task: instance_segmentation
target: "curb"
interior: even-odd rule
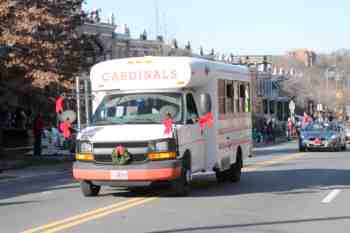
[[[261,148],[265,147],[276,146],[284,143],[291,142],[294,140],[290,140],[284,139],[282,140],[274,143],[268,144],[265,143],[253,144],[253,149],[256,148]]]

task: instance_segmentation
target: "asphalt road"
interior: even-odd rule
[[[298,153],[293,142],[280,145],[256,149],[254,157],[247,159],[241,182],[237,184],[228,183],[217,184],[213,176],[196,176],[192,185],[191,197],[179,198],[170,197],[164,191],[165,187],[158,187],[134,193],[124,190],[105,187],[98,198],[85,198],[81,195],[78,183],[72,180],[70,172],[0,182],[0,233],[27,232],[114,233],[118,232],[129,233],[137,232],[148,233],[182,233],[186,232],[197,233],[205,232],[214,233],[267,233],[293,233],[350,232],[350,213],[349,209],[350,195],[350,152],[316,152]]]

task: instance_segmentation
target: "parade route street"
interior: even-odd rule
[[[349,198],[350,190],[350,152],[297,152],[295,141],[274,146],[256,148],[253,158],[247,158],[240,183],[217,183],[214,175],[194,176],[191,195],[187,197],[171,197],[163,186],[132,192],[128,190],[104,187],[98,197],[86,198],[82,196],[78,183],[74,181],[70,170],[44,175],[5,180],[0,181],[0,233],[30,232],[109,233],[123,232],[128,233],[199,233],[203,232],[214,233],[259,233],[263,232],[280,233],[294,233],[349,232],[350,226]]]

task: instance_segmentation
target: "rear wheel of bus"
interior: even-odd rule
[[[238,182],[240,181],[241,173],[241,172],[243,165],[242,154],[241,149],[238,149],[236,158],[236,162],[233,164],[231,164],[230,168],[226,170],[222,171],[218,170],[216,172],[216,178],[219,183],[226,182],[224,181]]]
[[[228,172],[227,177],[228,175],[228,180],[232,182],[239,182],[241,177],[241,172],[243,165],[243,163],[241,153],[238,153],[236,161],[236,163],[232,164]]]
[[[82,192],[85,197],[89,197],[96,196],[98,195],[101,188],[101,186],[94,185],[90,182],[86,181],[81,181],[80,183],[80,187]]]

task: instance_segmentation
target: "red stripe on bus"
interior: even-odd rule
[[[146,181],[167,180],[171,180],[175,179],[181,175],[181,166],[176,168],[171,168],[149,169],[137,169],[127,170],[128,174],[127,181]],[[75,179],[80,180],[92,180],[107,181],[111,181],[111,170],[93,169],[73,169],[73,175]]]

